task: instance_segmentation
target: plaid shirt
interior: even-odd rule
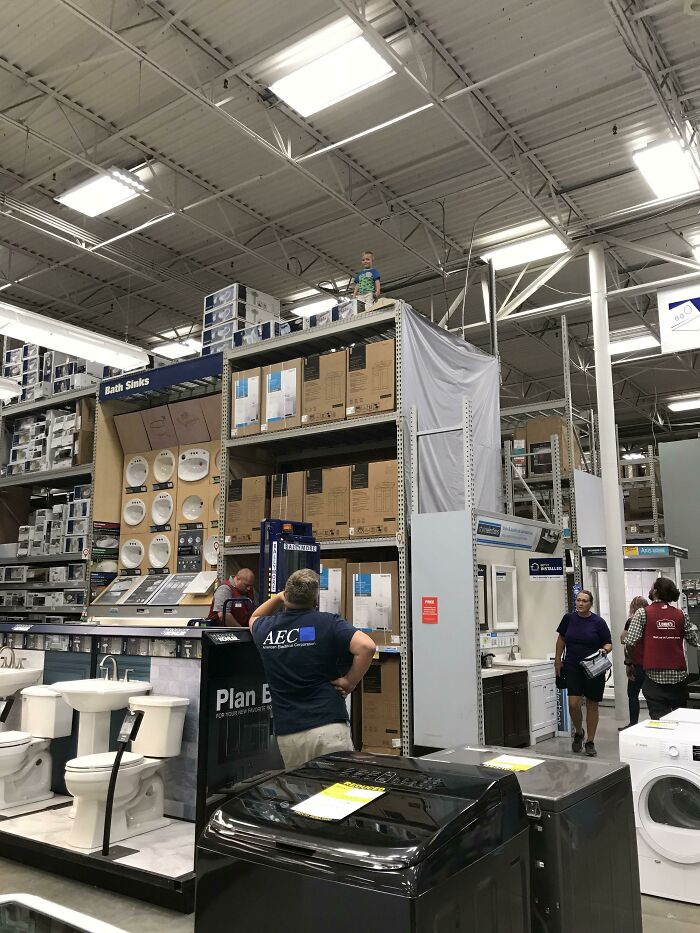
[[[630,623],[625,641],[626,647],[633,647],[643,636],[646,624],[646,614],[644,608],[640,608],[635,613]],[[687,670],[667,669],[646,669],[645,674],[658,684],[678,684],[687,677]],[[690,621],[687,612],[683,609],[684,619],[684,636],[686,641],[693,646],[698,647],[698,633]]]

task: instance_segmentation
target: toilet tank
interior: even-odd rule
[[[21,691],[21,730],[37,738],[45,738],[52,739],[70,736],[72,732],[73,710],[60,694],[46,685],[38,685],[25,688]]]
[[[188,698],[156,695],[148,696],[136,696],[129,699],[129,707],[132,711],[141,709],[144,713],[136,738],[132,743],[132,752],[154,758],[168,758],[180,755],[185,717],[189,703]]]

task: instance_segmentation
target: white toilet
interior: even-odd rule
[[[50,739],[70,736],[72,729],[72,710],[59,693],[44,685],[26,687],[22,692],[21,731],[0,732],[0,813],[5,810],[49,799],[54,796],[51,787],[52,760],[49,750]]]
[[[171,822],[164,817],[164,784],[159,772],[165,760],[180,755],[185,716],[189,700],[185,698],[155,695],[134,697],[129,700],[129,708],[145,712],[131,751],[123,754],[117,779],[113,804],[110,839],[112,843],[166,826]],[[75,797],[75,817],[67,840],[68,844],[77,848],[91,850],[102,846],[107,792],[116,751],[74,758],[66,764],[65,780],[68,791]]]

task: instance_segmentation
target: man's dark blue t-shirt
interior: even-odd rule
[[[348,718],[345,700],[330,682],[347,673],[352,663],[349,646],[356,629],[339,615],[311,610],[288,610],[272,616],[258,618],[252,625],[252,636],[261,655],[271,695],[275,734],[285,735],[337,722],[346,722]]]
[[[565,615],[557,629],[558,633],[564,638],[566,646],[563,662],[563,667],[572,669],[577,668],[582,660],[600,649],[603,645],[611,643],[611,634],[608,626],[604,619],[595,613],[583,618],[575,611]]]

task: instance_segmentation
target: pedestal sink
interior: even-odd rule
[[[52,689],[62,694],[67,703],[80,713],[77,757],[109,751],[110,715],[111,711],[126,708],[129,697],[148,693],[151,689],[151,683],[140,681],[121,681],[97,679],[86,679],[73,681],[57,682],[50,685]]]
[[[42,669],[38,668],[19,669],[8,667],[0,667],[0,712],[4,707],[4,702],[26,687],[34,685],[42,677]],[[5,723],[0,723],[0,731],[4,731],[6,727]]]

